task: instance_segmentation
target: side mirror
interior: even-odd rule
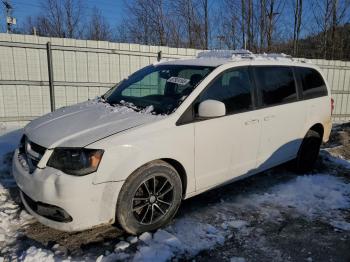
[[[224,116],[226,113],[226,109],[225,104],[219,101],[215,100],[205,100],[199,104],[198,111],[199,118],[200,117],[208,118]]]

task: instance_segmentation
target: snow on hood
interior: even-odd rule
[[[152,106],[141,111],[137,112],[129,107],[121,105],[112,106],[105,102],[99,98],[96,99],[71,106],[62,108],[38,118],[29,123],[24,129],[24,133],[28,136],[31,141],[47,148],[53,148],[58,146],[63,147],[82,147],[108,136],[121,132],[128,129],[158,120],[165,116],[151,114]]]

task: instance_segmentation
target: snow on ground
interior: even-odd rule
[[[345,159],[340,155],[339,155],[336,157],[329,154],[326,155],[323,153],[330,151],[327,148],[323,150],[325,151],[320,153],[325,156],[326,161],[328,161],[333,164],[341,166],[347,169],[350,169],[350,161]]]
[[[335,225],[341,229],[347,230],[347,228],[350,228],[350,223],[347,223],[342,216],[340,210],[350,208],[350,185],[341,178],[325,174],[311,174],[297,177],[287,183],[276,185],[263,194],[251,194],[248,198],[244,196],[240,204],[241,205],[261,207],[278,207],[279,209],[288,208],[292,208],[297,212],[310,219],[321,218]]]
[[[350,226],[341,210],[350,209],[350,189],[349,182],[343,178],[329,173],[307,174],[299,176],[294,176],[290,179],[261,190],[237,193],[232,196],[228,195],[219,202],[202,207],[180,215],[168,226],[153,233],[144,233],[138,237],[120,238],[113,251],[105,251],[101,250],[78,257],[70,257],[60,253],[56,245],[49,249],[36,244],[21,250],[11,248],[16,241],[21,241],[19,237],[24,227],[29,226],[34,220],[18,203],[11,195],[11,191],[16,189],[10,174],[11,152],[16,147],[22,131],[3,127],[0,131],[0,246],[0,262],[2,254],[23,261],[54,261],[69,260],[77,261],[81,260],[112,261],[124,260],[133,261],[167,261],[174,257],[191,258],[203,250],[210,250],[233,237],[240,238],[256,229],[250,221],[249,216],[240,214],[249,214],[249,210],[255,210],[265,221],[275,221],[281,219],[281,212],[289,212],[309,220],[321,220],[339,230],[350,231]],[[344,159],[328,156],[326,160],[335,165],[339,165],[350,170],[350,162]],[[260,235],[255,244],[264,244],[264,237]],[[245,261],[244,257],[232,257],[231,261]]]
[[[298,176],[286,183],[279,184],[269,189],[268,192],[252,193],[243,193],[232,199],[226,199],[215,205],[215,207],[208,207],[208,212],[213,216],[220,214],[222,216],[211,224],[205,223],[207,219],[207,214],[199,212],[196,214],[185,214],[180,218],[176,219],[174,223],[163,230],[159,230],[154,233],[152,237],[148,236],[146,241],[139,241],[136,253],[129,253],[127,248],[99,258],[102,261],[113,261],[126,258],[135,261],[166,261],[177,256],[184,255],[188,258],[192,257],[202,250],[212,249],[217,245],[223,244],[227,238],[231,238],[234,231],[237,236],[249,234],[252,228],[248,221],[238,219],[224,210],[248,210],[252,208],[259,211],[265,219],[269,219],[272,221],[281,217],[280,210],[293,208],[295,212],[303,216],[307,219],[322,219],[339,229],[346,230],[350,230],[350,223],[346,222],[340,211],[342,209],[350,208],[350,186],[341,178],[325,174],[310,175]],[[244,261],[244,258],[232,258],[232,261]],[[144,239],[144,234],[139,237]]]
[[[54,253],[48,250],[42,250],[41,248],[37,248],[33,246],[23,252],[19,258],[19,260],[26,262],[38,262],[42,261],[49,262],[53,262],[55,261],[54,257]]]
[[[2,248],[1,242],[9,244],[15,242],[18,235],[18,229],[29,222],[31,220],[31,216],[26,211],[22,210],[16,202],[11,198],[11,190],[16,187],[14,180],[10,175],[10,171],[12,151],[15,149],[21,136],[22,132],[17,126],[1,126],[0,129],[0,248]]]

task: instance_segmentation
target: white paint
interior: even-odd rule
[[[213,100],[205,100],[199,104],[198,113],[199,117],[209,118],[214,117],[218,117],[223,116],[227,113],[226,112],[225,104],[219,101]]]
[[[34,200],[61,207],[73,217],[73,221],[68,223],[55,222],[40,216],[30,209],[27,203],[23,201],[30,213],[42,223],[54,228],[67,231],[83,230],[97,225],[114,223],[115,217],[115,210],[119,192],[125,181],[136,169],[153,160],[168,158],[179,162],[186,171],[187,185],[185,197],[189,197],[246,174],[250,175],[287,161],[296,156],[301,140],[312,125],[320,123],[326,128],[323,140],[327,142],[331,126],[330,97],[325,97],[231,115],[180,125],[176,124],[182,115],[207,85],[223,71],[240,66],[259,65],[290,65],[290,62],[282,60],[243,60],[237,61],[226,60],[200,83],[174,113],[166,116],[153,115],[150,108],[142,112],[136,112],[124,106],[112,107],[100,100],[96,100],[61,109],[33,121],[25,127],[24,132],[31,141],[48,148],[33,174],[29,174],[18,161],[18,150],[14,153],[13,174],[20,189]],[[55,147],[85,147],[105,150],[97,172],[81,177],[72,176],[45,165]],[[199,59],[168,61],[163,64],[197,64],[206,65],[212,63],[211,59]],[[293,66],[305,66],[318,69],[315,65],[293,62]]]

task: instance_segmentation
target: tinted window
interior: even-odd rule
[[[199,97],[199,102],[209,99],[217,100],[223,102],[226,107],[226,113],[229,114],[240,112],[247,110],[252,109],[251,89],[252,89],[248,71],[248,68],[242,67],[225,72],[210,84]]]
[[[262,98],[263,105],[272,105],[296,101],[297,99],[295,83],[292,69],[288,67],[280,67],[273,66],[269,67],[256,67],[255,69],[258,87],[259,87]]]
[[[309,68],[299,68],[301,67],[297,68],[296,69],[301,80],[303,91],[303,98],[313,98],[327,95],[327,89],[324,81],[322,77],[316,70]]]

